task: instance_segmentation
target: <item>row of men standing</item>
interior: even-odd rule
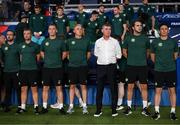
[[[99,116],[103,113],[101,113],[102,102],[100,101],[102,97],[102,86],[104,79],[103,79],[107,74],[108,81],[110,81],[110,82],[112,86],[111,86],[113,98],[112,103],[112,116],[116,116],[118,115],[116,109],[116,104],[117,106],[116,99],[117,98],[115,93],[116,93],[114,86],[115,88],[115,86],[113,82],[114,78],[111,77],[116,75],[108,74],[110,73],[114,73],[115,68],[116,60],[114,60],[114,57],[121,58],[120,57],[120,55],[119,55],[121,51],[119,50],[118,45],[114,45],[115,44],[118,42],[115,39],[112,39],[110,41],[114,41],[114,40],[117,42],[115,42],[111,45],[113,46],[109,45],[110,42],[107,43],[109,44],[105,44],[105,45],[97,41],[101,41],[102,40],[97,40],[96,44],[95,45],[95,54],[98,58],[97,63],[98,65],[96,70],[100,72],[98,74],[102,74],[102,76],[100,76],[98,75],[97,80],[99,84],[97,98],[97,111],[95,114],[95,116]],[[43,89],[43,106],[42,113],[46,113],[48,111],[47,108],[47,96],[49,87],[48,86],[50,82],[52,79],[56,83],[60,85],[61,81],[59,77],[60,76],[56,74],[62,74],[61,70],[58,69],[58,70],[51,69],[52,68],[57,65],[59,67],[55,67],[55,68],[59,68],[60,65],[61,67],[61,63],[56,64],[57,59],[57,57],[55,57],[49,53],[47,53],[47,55],[50,54],[49,57],[50,58],[56,58],[51,60],[52,59],[45,58],[47,56],[45,56],[43,52],[40,54],[42,58],[44,58],[44,59],[45,63],[47,61],[47,66],[46,63],[44,65],[46,68],[44,69],[43,70],[43,77],[44,75],[42,82],[44,86]],[[112,20],[113,24],[112,22],[112,34],[111,32],[111,28],[107,31],[109,31],[107,36],[109,36],[107,40],[109,40],[109,38],[111,33],[113,37],[121,41],[125,40],[124,41],[126,42],[124,43],[128,43],[126,41],[129,41],[137,43],[135,42],[136,38],[131,38],[129,38],[125,39],[126,30],[127,30],[126,26],[126,22],[124,19],[124,17],[119,15],[119,7],[114,7],[114,11],[115,15]],[[23,71],[24,69],[22,68],[22,71],[20,72],[19,76],[21,83],[22,84],[26,83],[25,85],[26,87],[22,87],[22,94],[23,92],[25,93],[20,95],[22,95],[21,102],[21,108],[16,112],[23,112],[25,109],[25,103],[26,97],[23,97],[23,95],[26,95],[27,89],[27,86],[26,86],[28,83],[31,84],[33,83],[36,86],[37,82],[31,82],[36,79],[36,73],[29,72]],[[136,68],[138,67],[130,67],[127,74],[129,74],[129,76],[127,75],[128,78],[126,78],[132,82],[129,83],[133,83],[136,79],[137,77],[139,81],[140,80],[141,83],[144,83],[146,78],[147,78],[145,74],[146,74],[146,67]],[[85,28],[85,35],[87,40],[84,41],[95,42],[95,35],[94,33],[98,32],[93,30],[92,30],[95,26],[99,26],[98,25],[94,20],[96,20],[98,15],[99,14],[95,11],[93,11],[91,16],[90,21],[93,21],[87,23],[88,27],[90,24],[91,28]],[[73,69],[69,70],[71,71],[69,74],[69,78],[71,82],[69,83],[77,83],[77,81],[84,83],[85,83],[86,71],[87,69],[83,67],[84,68],[80,67],[82,68]],[[43,24],[44,21],[41,22],[41,21],[36,20],[36,19],[42,20],[45,18],[41,16],[38,16],[41,13],[38,13],[38,15],[34,16],[32,15],[30,18],[30,24],[33,24],[34,26],[34,28],[32,28],[32,31],[34,35],[34,38],[39,40],[40,37],[42,33],[41,29],[40,31],[39,31],[35,29],[39,26],[43,28],[45,28],[40,24]],[[58,30],[58,26],[60,26],[61,22],[60,24],[56,24],[57,26],[57,30],[55,25],[50,25],[48,29],[49,35],[52,39],[55,38],[51,36],[51,32],[53,35],[57,32],[60,38],[64,40],[65,34],[62,35],[61,32],[59,35],[58,31],[65,29],[66,32],[68,29],[68,27],[63,27],[65,28],[59,27],[59,29]],[[140,86],[145,89],[142,89],[143,103],[143,112],[141,112],[145,115],[149,115],[147,108],[147,86],[148,85],[144,84]],[[145,55],[144,50],[149,49],[147,40],[145,40],[146,43],[142,45],[145,45],[146,49],[144,48],[139,49],[139,51],[135,54],[143,53],[143,57],[141,56],[140,55],[140,59],[137,60],[142,62],[138,65],[142,66],[144,66],[146,62],[144,56]],[[131,102],[132,95],[132,91],[133,85],[128,85],[128,92],[130,93],[128,97],[128,108],[125,113],[126,114],[131,114],[131,106],[132,100]],[[109,50],[113,50],[112,52],[112,53],[103,52],[103,54],[107,54],[107,60],[103,57],[102,61],[101,59],[102,55],[101,57],[102,52],[100,50],[100,58],[97,51],[97,47],[99,43],[99,50],[101,47],[106,48],[108,49],[104,51],[109,51],[108,47],[106,46],[113,47],[113,49],[112,48]],[[60,104],[59,108],[60,110],[60,112],[64,112],[62,100],[62,87],[60,86],[56,87],[56,88],[58,92],[57,94],[59,94],[58,96],[58,100]],[[81,53],[79,56],[79,53],[77,54],[75,53],[77,52],[72,52],[76,54],[76,55],[74,58],[69,58],[73,60],[75,60],[76,65],[82,63],[82,64],[86,63],[84,62],[86,58],[84,56],[79,57],[81,54],[82,55],[85,53]],[[73,103],[74,87],[76,87],[71,85],[70,90],[70,106],[68,110],[69,113],[72,113],[73,111]],[[83,113],[87,113],[86,96],[87,96],[86,93],[87,92],[86,87],[85,88],[82,84],[82,90],[84,90],[83,99],[84,104],[83,105]],[[57,7],[57,17],[64,17],[63,13],[63,8],[59,7]],[[43,43],[42,41],[42,46],[48,47],[50,44],[49,40],[51,41],[51,38],[49,39],[46,39]],[[140,24],[136,27],[141,27],[138,29],[139,28],[135,29],[140,31],[136,31],[136,33],[139,32],[141,33],[142,24],[139,20]],[[131,63],[129,64],[128,62],[128,65],[136,65],[140,62],[134,62],[133,59],[129,59],[132,61],[130,61]],[[70,43],[68,42],[66,42],[70,44],[68,45],[76,45],[76,41],[70,39]],[[126,47],[123,53],[125,53],[124,56],[125,58],[129,57],[127,56],[127,51],[126,49],[128,48],[128,44],[126,46],[124,46]],[[37,99],[37,94],[34,95],[35,108],[37,108],[37,103],[36,105]],[[40,12],[40,8],[39,6],[35,6],[35,12],[37,12],[36,9]],[[58,47],[59,42],[55,43],[55,41],[52,46],[57,47]],[[141,39],[137,41],[142,41],[142,39],[148,39],[143,36],[142,38],[140,37],[137,38],[137,39]],[[24,46],[26,49],[26,45],[22,45],[22,47],[20,43],[20,48],[24,49]],[[65,57],[65,55],[67,56],[67,54],[65,54],[62,53],[62,59],[66,58]],[[62,46],[61,51],[62,51],[66,50],[62,47],[64,45],[59,45],[61,48]],[[29,42],[29,39],[31,39],[31,35],[29,36],[27,41],[26,38],[25,41]],[[36,50],[37,54],[37,60],[39,60],[38,51],[39,50]],[[175,109],[173,106],[172,112],[175,114]],[[58,19],[53,19],[56,20],[52,22],[56,23],[58,22]],[[23,36],[25,39],[25,32],[24,30],[23,32]],[[133,25],[133,32],[134,34],[135,25]],[[35,88],[34,91],[35,91],[34,93],[38,92],[37,91],[37,88]],[[6,49],[8,48],[9,50],[9,47],[5,47],[4,50],[7,51]],[[144,72],[143,75],[138,74],[141,72]],[[46,50],[42,49],[45,47],[41,47],[41,50],[44,51]],[[83,47],[85,48],[83,49],[88,48],[88,53],[89,51],[89,47]],[[31,33],[30,30],[26,30],[30,32],[28,34],[32,34]],[[132,50],[136,47],[133,47],[129,50]],[[80,36],[83,34],[83,29],[81,29],[82,34]],[[77,74],[77,76],[71,75],[72,74]],[[64,19],[63,18],[62,23],[66,20]],[[105,33],[105,30],[108,30],[106,29],[105,28],[103,33]],[[38,110],[39,109],[34,110],[37,111],[36,113],[38,113]],[[128,50],[128,55],[129,55],[130,52]],[[84,17],[84,14],[82,14],[82,17]],[[102,16],[102,19],[104,19],[104,16]],[[111,27],[106,25],[105,27]],[[154,27],[152,25],[152,31]],[[76,31],[76,26],[74,30],[74,31]],[[114,46],[118,49],[116,50],[114,47]],[[55,62],[51,62],[52,60],[55,61]],[[82,24],[81,24],[83,26],[87,26]],[[82,49],[81,47],[77,49]],[[131,73],[133,72],[131,71],[137,71],[135,72]],[[172,76],[173,76],[172,78],[174,77],[174,73]],[[159,116],[159,114],[155,114],[158,116]],[[54,63],[52,64],[48,64],[49,63]],[[23,67],[23,65],[23,64],[20,65]],[[34,76],[32,75],[29,74],[34,74]],[[75,36],[76,36],[76,32],[75,32]],[[109,58],[110,56],[110,60],[109,62]],[[46,69],[47,68],[49,68],[51,68],[50,69]],[[171,81],[170,81],[171,83],[174,79]],[[113,51],[114,51],[116,52],[113,53]],[[39,17],[37,18],[36,16],[37,16]],[[150,17],[153,18],[153,16]],[[105,20],[104,24],[106,22]],[[124,23],[121,22],[125,21],[124,22]],[[122,45],[123,42],[121,42]],[[142,49],[141,53],[140,51]],[[80,50],[83,51],[85,51],[84,50]],[[134,50],[135,52],[137,51],[135,50]],[[108,55],[111,54],[113,54],[112,55]],[[33,61],[33,60],[34,59],[30,60]],[[99,62],[103,61],[102,62],[102,63]],[[25,70],[27,70],[26,67]],[[83,8],[82,5],[81,7]],[[81,25],[80,27],[82,28]],[[136,48],[138,47],[137,45]],[[27,57],[29,56],[24,56]],[[112,56],[113,56],[113,58],[111,57]],[[113,65],[110,64],[112,63]],[[102,71],[105,70],[107,71]],[[80,73],[78,72],[81,71]],[[108,72],[111,71],[113,72]],[[103,72],[104,74],[101,73]],[[16,73],[13,75],[14,76]],[[102,5],[101,7],[103,7]],[[11,33],[13,33],[12,31]],[[85,40],[81,40],[83,41]],[[172,43],[174,43],[173,41]],[[23,42],[22,44],[24,44]],[[58,51],[60,51],[59,49]],[[87,54],[89,55],[89,53]],[[88,55],[87,57],[89,57]],[[28,57],[27,59],[29,59]],[[78,58],[82,58],[80,59]],[[105,64],[105,68],[104,66]],[[72,65],[71,67],[73,67]],[[170,70],[172,70],[171,68]],[[160,82],[162,82],[161,80]],[[47,82],[48,84],[46,84]],[[170,87],[172,87],[171,85]],[[148,11],[148,8],[147,9]],[[31,21],[32,20],[34,21]],[[39,24],[36,24],[37,23]],[[117,28],[118,27],[120,28]],[[176,52],[176,49],[175,50]],[[114,62],[111,62],[112,61]],[[134,64],[131,64],[132,63]],[[134,75],[135,74],[137,75]]]
[[[132,23],[135,18],[139,18],[142,20],[145,31],[146,32],[150,30],[155,31],[153,30],[157,29],[156,23],[157,25],[157,20],[155,20],[154,13],[155,12],[152,6],[148,5],[148,1],[147,0],[143,0],[143,5],[139,7],[138,12],[138,17],[136,17],[134,11],[133,7],[129,5],[129,1],[125,0],[123,4],[113,8],[113,12],[112,15],[114,16],[107,15],[107,13],[105,13],[105,6],[101,5],[99,6],[98,11],[93,11],[91,15],[87,14],[84,10],[84,6],[83,5],[79,5],[78,7],[78,11],[75,15],[75,21],[79,24],[83,25],[83,26],[85,30],[85,35],[94,43],[96,39],[101,37],[102,35],[100,30],[103,24],[107,22],[111,23],[112,27],[112,35],[119,38],[124,39],[126,31],[130,30],[131,31],[130,27]],[[25,27],[29,26],[33,32],[33,36],[32,40],[40,45],[45,38],[44,36],[47,36],[46,32],[47,28],[47,20],[45,16],[41,13],[42,8],[38,5],[37,4],[34,8],[34,13],[30,8],[29,2],[25,2],[24,5],[24,9],[20,13],[19,19],[22,20],[22,24],[21,22],[17,27],[17,33],[16,38],[19,43],[23,40],[22,31],[23,27]],[[55,13],[52,14],[52,18],[50,22],[54,22],[58,27],[58,36],[59,36],[65,39],[68,37],[68,33],[70,32],[70,22],[66,15],[64,13],[64,7],[60,5],[57,5],[56,8]],[[29,24],[27,24],[26,25],[27,19]],[[115,27],[120,27],[118,28]]]
[[[19,86],[21,86],[21,100],[19,93],[18,96],[20,106],[16,113],[18,114],[26,111],[27,90],[29,85],[31,86],[34,102],[35,114],[39,114],[38,105],[38,94],[37,90],[38,74],[38,68],[37,63],[40,59],[43,59],[44,63],[42,71],[43,99],[43,106],[41,113],[43,114],[48,112],[47,106],[49,86],[56,85],[57,96],[57,100],[59,103],[59,109],[60,113],[65,113],[63,106],[62,77],[63,70],[62,69],[62,60],[67,57],[69,60],[68,77],[70,85],[70,104],[67,113],[71,114],[74,112],[73,105],[76,84],[80,83],[82,92],[83,104],[83,114],[88,114],[87,105],[87,72],[88,74],[87,62],[90,57],[90,41],[83,36],[83,25],[77,24],[74,29],[75,37],[69,39],[65,42],[57,38],[57,28],[55,24],[50,24],[48,30],[49,36],[43,43],[39,49],[39,45],[31,41],[31,29],[24,29],[24,36],[25,42],[18,44],[14,42],[14,31],[7,31],[7,41],[1,48],[2,53],[1,55],[1,59],[4,64],[4,81],[7,88],[6,91],[6,107],[5,111],[9,111],[9,103],[11,91],[11,85],[14,85],[18,93]],[[110,36],[111,32],[111,26],[108,24],[104,24],[102,28],[103,36],[96,41],[95,46],[94,54],[97,58],[97,91],[96,100],[97,110],[94,116],[98,117],[102,115],[102,102],[104,83],[107,81],[110,85],[112,100],[112,116],[114,117],[118,115],[117,110],[117,85],[115,75],[116,77],[116,69],[117,59],[121,59],[122,54],[127,59],[127,66],[125,71],[125,75],[123,78],[123,74],[120,74],[121,80],[120,84],[128,83],[127,108],[124,112],[127,115],[133,114],[131,109],[134,84],[138,79],[140,85],[143,102],[143,109],[142,114],[146,116],[150,115],[147,102],[148,95],[147,84],[147,59],[149,56],[149,49],[150,51],[151,58],[155,65],[155,84],[156,88],[155,103],[155,113],[152,118],[156,119],[160,119],[159,108],[162,87],[166,82],[166,85],[169,89],[171,99],[171,107],[170,117],[173,121],[177,119],[175,112],[176,102],[176,95],[175,91],[176,81],[176,61],[178,54],[178,47],[176,41],[168,37],[169,28],[167,24],[160,24],[160,38],[158,38],[152,43],[150,43],[148,37],[142,34],[142,21],[136,20],[133,25],[133,33],[126,38],[120,47],[119,41]],[[122,48],[122,53],[121,52],[121,46]]]

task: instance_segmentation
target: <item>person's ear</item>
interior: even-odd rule
[[[102,27],[101,32],[103,33],[104,32]]]

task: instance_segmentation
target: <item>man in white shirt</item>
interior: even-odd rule
[[[97,58],[97,86],[96,103],[96,107],[97,109],[95,115],[94,113],[94,117],[98,117],[102,115],[102,110],[101,112],[102,106],[102,101],[104,85],[105,82],[109,83],[111,91],[112,107],[112,116],[114,117],[118,115],[117,110],[116,112],[117,100],[117,85],[115,79],[116,81],[116,65],[117,59],[120,59],[122,55],[121,53],[121,49],[118,41],[110,36],[111,34],[111,26],[108,24],[104,24],[102,28],[102,30],[103,36],[99,39],[96,41],[95,46],[94,54]]]

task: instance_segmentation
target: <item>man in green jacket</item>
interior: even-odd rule
[[[7,39],[6,43],[1,47],[2,57],[2,61],[4,65],[4,81],[6,94],[5,95],[5,105],[4,112],[9,112],[10,110],[9,105],[10,107],[11,101],[10,103],[11,99],[12,89],[13,88],[16,90],[18,103],[18,107],[20,107],[21,103],[21,95],[20,86],[18,78],[20,65],[20,60],[18,48],[18,44],[14,42],[15,37],[15,33],[14,32],[9,30],[6,35]]]
[[[29,26],[32,31],[33,34],[32,41],[40,45],[43,41],[45,39],[44,35],[47,25],[46,18],[45,16],[41,14],[41,9],[40,5],[35,5],[34,9],[35,13],[36,14],[31,15],[29,22]]]

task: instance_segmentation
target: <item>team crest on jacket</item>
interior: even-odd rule
[[[26,46],[24,45],[22,45],[23,50]]]
[[[135,42],[135,39],[133,38],[132,37],[131,42]]]
[[[61,84],[61,80],[58,80],[58,84]]]
[[[45,45],[48,46],[49,46],[49,42],[46,42]]]
[[[8,50],[8,47],[5,47],[5,50]]]
[[[150,43],[154,42],[152,41],[154,40],[150,39]]]
[[[158,46],[161,47],[163,46],[163,43],[159,43]]]
[[[72,41],[71,44],[74,45],[75,43],[75,41]]]
[[[128,82],[128,78],[125,78],[125,81]]]
[[[155,82],[155,86],[157,86],[157,82]]]

